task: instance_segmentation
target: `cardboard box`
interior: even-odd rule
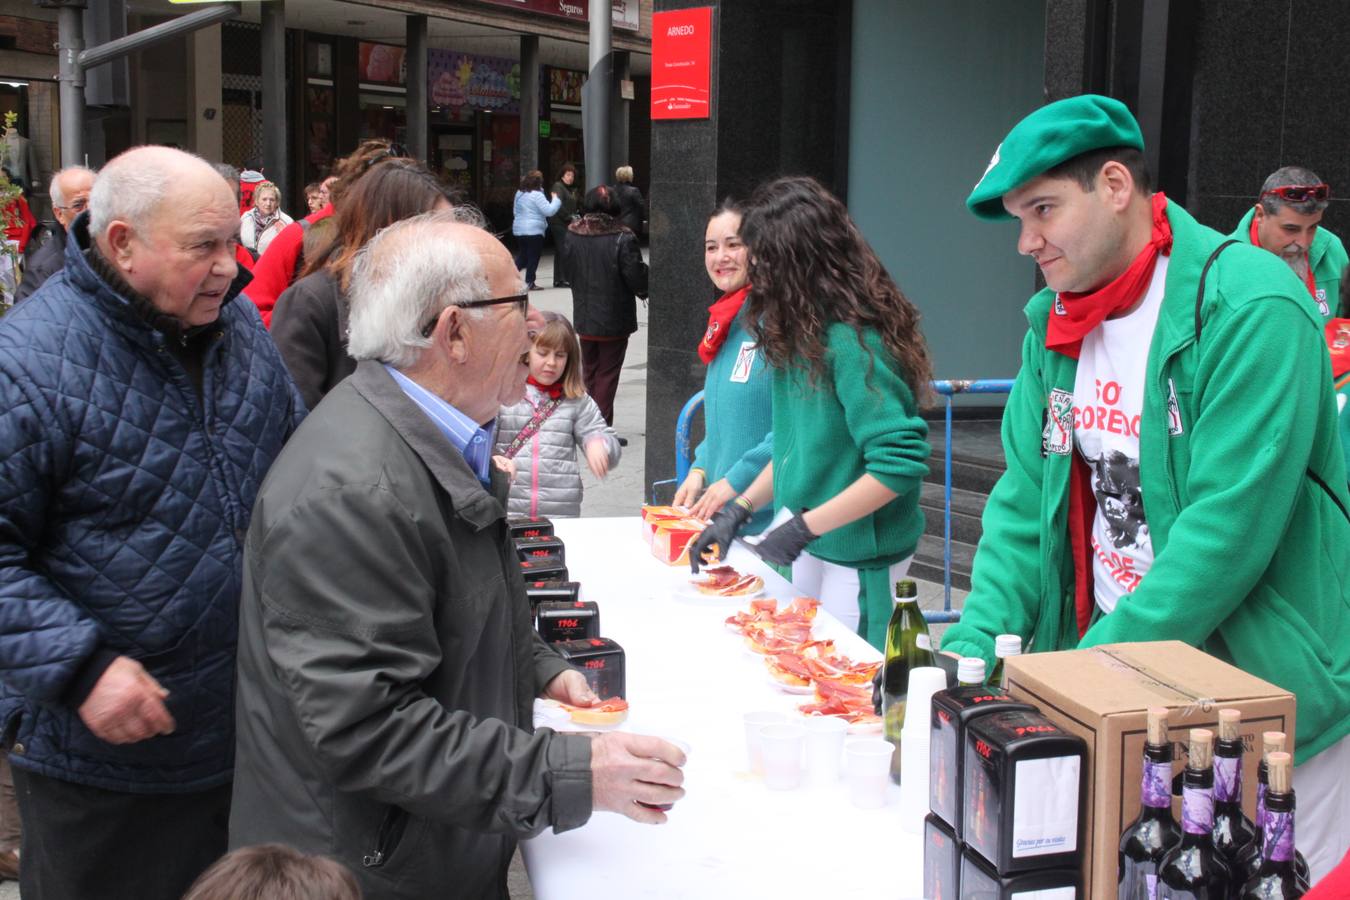
[[[653,556],[667,565],[689,565],[689,546],[706,527],[706,523],[695,519],[681,519],[674,521],[659,521],[655,523],[650,546]]]
[[[1085,808],[1087,841],[1082,880],[1088,888],[1087,896],[1101,900],[1116,897],[1118,837],[1139,813],[1143,746],[1146,735],[1146,709],[1156,705],[1170,708],[1169,727],[1174,747],[1174,771],[1178,775],[1186,762],[1188,728],[1201,727],[1217,730],[1219,708],[1235,708],[1242,712],[1241,732],[1246,750],[1243,759],[1243,806],[1249,817],[1255,813],[1256,768],[1261,754],[1261,731],[1283,731],[1288,735],[1291,753],[1295,728],[1295,700],[1292,694],[1178,641],[1106,645],[1083,650],[1027,654],[1006,659],[1007,691],[1013,698],[1036,705],[1047,718],[1086,741],[1088,749]],[[1175,798],[1174,814],[1180,822],[1180,800]]]

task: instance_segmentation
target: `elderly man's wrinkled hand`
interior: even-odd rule
[[[678,746],[659,738],[618,732],[597,735],[592,741],[592,755],[593,809],[616,812],[642,823],[661,824],[668,820],[665,811],[651,807],[672,805],[684,796],[682,767],[685,763],[685,756]]]
[[[569,668],[556,675],[546,686],[543,693],[544,697],[576,707],[589,707],[601,701],[591,689],[584,675],[578,670]]]
[[[129,744],[172,733],[177,725],[163,702],[169,694],[138,662],[128,657],[120,656],[105,670],[78,711],[83,723],[100,739],[113,744]]]

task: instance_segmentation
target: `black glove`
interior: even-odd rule
[[[883,716],[883,697],[882,680],[885,668],[884,663],[878,669],[873,678],[871,683],[872,691],[872,704],[875,715],[879,716]]]
[[[733,539],[750,519],[754,512],[738,498],[725,504],[710,520],[707,526],[693,542],[689,550],[691,570],[694,574],[698,574],[700,565],[704,564],[703,554],[711,551],[713,545],[717,545],[717,562],[725,561]]]
[[[765,561],[782,566],[789,566],[799,557],[808,543],[818,537],[805,524],[801,515],[797,514],[781,525],[767,533],[755,546],[756,553]]]

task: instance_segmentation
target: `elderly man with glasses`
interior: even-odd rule
[[[1277,255],[1287,263],[1305,286],[1324,319],[1339,315],[1340,282],[1350,258],[1339,237],[1320,225],[1330,199],[1330,187],[1312,172],[1298,166],[1287,166],[1277,170],[1266,179],[1257,202],[1240,221],[1231,238],[1261,247]]]
[[[356,371],[331,391],[287,446],[260,494],[246,544],[246,584],[240,619],[236,780],[231,821],[232,846],[277,842],[333,856],[357,873],[365,897],[506,897],[506,872],[517,838],[581,826],[597,808],[653,824],[666,820],[659,808],[682,797],[681,750],[658,738],[619,733],[585,736],[532,728],[532,701],[541,695],[581,707],[596,703],[585,679],[536,636],[505,517],[506,479],[490,465],[494,421],[502,405],[520,401],[527,381],[527,297],[509,251],[489,233],[452,211],[429,213],[388,226],[363,249],[353,269],[348,350],[359,361]]]
[[[83,166],[70,166],[53,174],[49,189],[53,212],[59,227],[32,254],[25,264],[23,277],[16,294],[16,302],[22,301],[33,294],[49,278],[64,267],[68,229],[76,217],[86,209],[96,176],[95,171]]]

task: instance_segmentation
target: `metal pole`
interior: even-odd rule
[[[263,119],[263,159],[267,178],[277,185],[283,198],[288,197],[287,184],[287,107],[285,53],[286,32],[285,27],[284,0],[273,0],[261,4],[261,59]]]
[[[586,87],[583,136],[585,151],[587,188],[611,182],[612,176],[609,153],[610,145],[610,96],[612,89],[612,5],[604,0],[592,0],[589,9],[589,69]]]
[[[540,72],[539,37],[535,35],[521,35],[520,40],[521,67],[520,132],[520,166],[522,177],[525,173],[539,168]],[[548,182],[546,176],[546,190]]]
[[[412,157],[423,162],[427,162],[429,145],[428,110],[428,18],[424,15],[407,15],[406,20],[407,51],[406,56],[407,77],[406,112],[407,129],[406,144]]]
[[[108,62],[149,46],[177,36],[189,34],[202,28],[232,19],[240,13],[239,3],[222,3],[127,35],[90,48],[79,54],[79,62],[84,70]],[[276,4],[270,3],[264,6],[280,5],[281,0],[277,0]]]
[[[84,85],[84,70],[79,61],[84,47],[83,4],[66,3],[58,11],[59,94],[61,135],[61,167],[83,164],[83,147],[85,108]]]

